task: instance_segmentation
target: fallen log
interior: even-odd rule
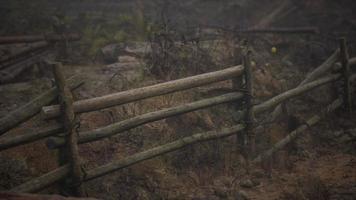
[[[2,137],[0,139],[0,151],[4,150],[21,145],[36,141],[59,133],[63,132],[64,130],[62,125],[55,125],[39,130],[32,130],[23,134],[14,136],[10,136]]]
[[[57,34],[37,35],[16,36],[14,36],[0,37],[0,44],[4,44],[23,43],[28,43],[42,41],[52,42],[63,41],[67,40],[70,41],[75,41],[80,39],[81,38],[80,34],[74,33],[70,33],[61,35]]]
[[[48,43],[44,41],[40,41],[29,45],[23,48],[19,51],[7,56],[2,56],[0,60],[0,63],[3,63],[10,60],[18,58],[20,56],[22,56],[34,51],[48,47],[49,45]],[[3,66],[3,64],[0,64],[0,66]]]
[[[84,132],[79,134],[78,143],[86,143],[109,137],[114,135],[128,130],[150,122],[157,121],[165,118],[174,116],[213,106],[221,104],[235,101],[239,99],[243,98],[243,94],[239,93],[230,93],[224,95],[203,100],[179,106],[148,113],[138,116],[116,123],[110,125],[105,127],[90,131]],[[52,137],[47,140],[47,144],[48,148],[52,149],[57,148],[62,146],[66,143],[63,138],[56,137]]]
[[[300,126],[295,130],[293,131],[283,139],[276,143],[273,147],[256,157],[252,162],[255,164],[260,162],[267,158],[271,157],[274,153],[283,148],[288,144],[295,139],[306,130],[310,127],[316,124],[326,115],[334,111],[341,106],[343,102],[342,99],[337,99],[324,110],[321,114],[317,115],[315,115],[305,122],[305,124]]]
[[[99,97],[78,101],[74,103],[74,110],[76,113],[80,113],[93,111],[127,103],[147,98],[166,94],[184,90],[208,84],[225,80],[241,75],[243,72],[243,66],[237,66],[229,68],[223,70],[212,72],[190,77],[167,82],[150,86],[130,90]],[[42,112],[43,116],[47,119],[53,118],[58,116],[60,112],[58,104],[53,106],[42,107]]]
[[[0,135],[2,135],[9,130],[15,127],[21,123],[27,120],[35,115],[40,112],[42,107],[51,103],[57,96],[57,89],[54,87],[49,90],[28,103],[13,111],[4,117],[0,119]],[[74,76],[68,80],[68,84],[69,84],[71,89],[75,89],[76,88],[82,84],[82,81],[78,80],[78,76]]]
[[[9,82],[16,78],[18,76],[23,72],[42,60],[43,60],[43,57],[47,55],[50,52],[45,50],[39,53],[20,62],[13,65],[9,66],[3,70],[0,71],[0,83],[4,83]]]

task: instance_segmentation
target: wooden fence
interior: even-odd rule
[[[81,84],[77,77],[73,77],[66,81],[62,73],[62,67],[60,63],[52,63],[56,82],[56,86],[32,101],[0,119],[0,136],[40,112],[47,119],[61,117],[62,122],[42,130],[30,132],[19,136],[7,135],[0,137],[0,151],[49,137],[47,145],[50,149],[61,148],[61,166],[55,170],[11,189],[12,192],[36,192],[50,185],[67,178],[71,181],[74,195],[79,196],[83,194],[82,182],[94,179],[141,162],[200,142],[218,139],[238,134],[248,143],[242,143],[247,150],[246,156],[251,164],[260,162],[282,148],[311,126],[315,125],[327,114],[344,105],[350,113],[352,108],[351,82],[355,80],[356,76],[350,67],[356,64],[356,58],[349,58],[345,39],[340,39],[340,48],[320,66],[306,76],[305,80],[295,88],[278,95],[258,105],[252,105],[252,77],[249,53],[245,53],[242,65],[232,67],[222,70],[203,74],[159,84],[116,93],[100,97],[73,102],[71,91]],[[244,116],[240,124],[224,129],[195,134],[127,157],[90,170],[85,173],[81,172],[78,144],[91,142],[110,137],[141,125],[174,116],[238,100],[242,100],[243,104],[241,108]],[[292,98],[297,97],[320,86],[341,80],[343,87],[343,95],[330,104],[324,111],[312,117],[286,137],[262,154],[255,156],[254,129],[258,124],[254,122],[254,116],[275,108],[274,113],[278,113],[281,104]],[[230,93],[144,114],[94,130],[76,133],[75,126],[75,114],[93,111],[124,104],[148,98],[185,90],[225,80],[232,80],[235,92]],[[59,96],[60,104],[47,106]]]

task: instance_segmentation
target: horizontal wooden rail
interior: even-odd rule
[[[119,133],[139,126],[147,123],[160,120],[169,117],[209,107],[238,100],[243,98],[243,94],[239,93],[231,93],[223,95],[190,103],[182,105],[153,112],[148,113],[125,120],[108,126],[91,131],[84,132],[79,134],[79,143],[85,143],[109,137]],[[47,140],[47,146],[51,149],[57,148],[65,144],[64,138],[54,137]]]
[[[42,107],[51,103],[57,97],[58,93],[56,88],[54,87],[53,87],[46,92],[44,92],[44,93],[28,103],[11,112],[4,117],[0,119],[0,135],[2,135],[8,131],[9,130],[15,127],[21,123],[27,120],[35,115],[40,112]],[[75,89],[83,83],[79,78],[79,76],[75,76],[68,79],[68,83],[71,89]]]
[[[65,178],[70,172],[70,166],[71,165],[67,164],[65,165],[60,167],[54,170],[39,177],[33,179],[25,183],[10,189],[10,192],[23,193],[30,193],[37,192],[61,180]]]
[[[9,136],[1,137],[0,140],[0,151],[8,149],[14,147],[32,142],[63,132],[64,130],[62,125],[55,125],[39,130],[33,130],[29,132],[25,132],[24,134],[13,136]]]
[[[341,107],[343,102],[342,99],[337,99],[331,104],[319,115],[315,115],[312,117],[302,125],[300,126],[289,134],[283,139],[278,142],[270,149],[258,156],[253,160],[253,163],[258,163],[269,157],[270,157],[276,152],[284,147],[289,143],[299,136],[302,133],[310,127],[318,123],[325,115],[334,111],[338,108]]]
[[[147,98],[166,94],[184,90],[208,84],[225,80],[241,75],[242,75],[244,66],[236,66],[229,68],[223,70],[212,72],[190,77],[167,82],[146,87],[139,88],[117,93],[95,98],[78,101],[74,103],[74,111],[77,113],[89,112],[127,103]],[[42,109],[43,116],[48,119],[59,116],[60,112],[60,108],[58,104],[53,106],[47,106]]]
[[[140,116],[135,117],[124,121],[91,131],[84,132],[79,135],[79,143],[85,143],[112,136],[119,133],[149,122],[155,121],[172,116],[184,113],[189,112],[202,108],[214,105],[217,98],[220,102],[233,101],[231,94],[227,96],[215,97],[214,101],[210,99],[200,101],[185,105],[145,114]],[[269,100],[253,107],[253,111],[255,115],[271,109],[281,103],[291,98],[302,94],[318,87],[325,84],[338,80],[342,76],[339,74],[335,74],[317,80],[312,82],[285,92],[272,98]],[[63,138],[54,137],[49,139],[47,143],[48,147],[52,149],[57,148],[64,145],[65,143]],[[236,100],[242,97],[237,93]]]
[[[306,84],[304,85],[298,86],[298,87],[287,91],[268,100],[267,101],[255,106],[254,107],[253,109],[255,114],[257,114],[268,110],[291,98],[294,97],[298,96],[313,89],[323,85],[329,83],[333,82],[341,78],[341,74],[333,74],[335,75],[330,75],[325,77]]]
[[[68,34],[61,35],[57,34],[38,35],[34,35],[14,36],[8,36],[0,37],[0,44],[4,44],[21,43],[28,43],[40,41],[47,41],[52,42],[68,40],[71,41],[79,40],[81,37],[79,34],[75,33],[70,33]]]
[[[259,28],[243,29],[234,31],[234,32],[243,33],[262,34],[270,33],[275,34],[319,34],[320,32],[318,28],[316,27],[290,27],[288,28]]]
[[[182,138],[170,143],[166,144],[144,151],[114,162],[108,164],[91,170],[87,172],[85,179],[86,181],[103,176],[118,170],[138,163],[161,155],[177,150],[182,148],[196,143],[201,142],[227,137],[236,134],[244,129],[244,125],[237,125],[230,128],[226,128],[218,131],[211,131],[203,133],[195,134],[194,135]]]
[[[40,41],[26,46],[19,51],[12,54],[6,56],[2,56],[0,59],[0,62],[1,64],[7,61],[18,58],[18,57],[26,55],[40,49],[42,49],[49,46],[49,44],[48,43],[44,41]]]
[[[235,134],[240,131],[244,129],[244,125],[237,125],[230,128],[226,128],[218,131],[211,131],[203,133],[194,134],[194,135],[182,138],[170,143],[159,146],[127,157],[121,160],[115,161],[106,165],[93,169],[87,172],[85,178],[84,176],[84,181],[88,181],[107,174],[118,170],[138,163],[173,151],[177,150],[196,143],[201,142],[227,137]],[[66,177],[69,173],[69,165],[65,165],[61,167],[42,176],[31,180],[23,184],[13,188],[9,191],[16,192],[35,192],[40,190],[52,184],[61,180]]]

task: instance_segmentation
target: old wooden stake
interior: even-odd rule
[[[57,87],[60,95],[61,111],[64,117],[62,118],[67,135],[67,155],[71,168],[71,174],[72,178],[71,179],[74,186],[73,195],[78,196],[83,196],[84,192],[81,184],[82,182],[82,173],[80,163],[80,159],[78,151],[77,138],[77,133],[74,127],[75,125],[75,116],[73,108],[73,97],[71,92],[68,86],[66,85],[63,73],[62,72],[62,67],[61,63],[55,63],[53,66],[54,75],[56,82]]]
[[[346,43],[346,39],[345,38],[341,38],[339,39],[340,47],[340,56],[342,68],[343,79],[344,83],[343,82],[344,96],[344,101],[345,109],[349,112],[351,113],[352,111],[352,98],[351,83],[350,79],[351,73],[349,63],[349,56]]]
[[[245,118],[246,127],[246,131],[248,150],[248,156],[251,157],[254,155],[255,149],[255,135],[253,129],[253,113],[252,92],[252,73],[250,56],[250,52],[247,52],[245,56],[244,55],[245,77],[245,87],[246,91],[245,100],[247,110]]]

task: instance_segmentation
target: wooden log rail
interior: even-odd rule
[[[219,131],[210,131],[205,133],[201,133],[186,137],[173,142],[150,149],[133,155],[117,161],[112,162],[103,166],[93,169],[87,172],[83,180],[86,181],[94,179],[124,168],[155,157],[171,152],[196,143],[216,139],[227,137],[235,134],[240,131],[244,130],[244,126],[240,124],[232,127],[223,129]],[[277,151],[282,148],[311,126],[316,124],[327,114],[334,111],[342,105],[342,99],[337,99],[324,110],[321,115],[316,115],[311,118],[303,125],[299,127],[285,138],[272,147],[271,149],[256,157],[253,161],[254,164],[260,162]],[[9,191],[18,192],[36,192],[66,177],[70,171],[69,165],[65,165],[57,169],[16,187],[13,188]]]
[[[24,43],[28,43],[41,41],[54,42],[65,40],[71,41],[75,41],[80,39],[81,38],[80,34],[74,33],[70,33],[61,35],[57,34],[37,35],[13,36],[0,37],[0,44],[5,44]]]
[[[266,34],[270,33],[275,34],[319,34],[320,32],[318,28],[316,27],[299,27],[295,28],[259,28],[243,29],[234,31],[234,32],[243,33],[262,34]]]
[[[154,85],[112,94],[100,97],[78,101],[74,103],[74,111],[77,113],[89,112],[127,103],[136,101],[151,97],[162,95],[193,88],[233,78],[234,77],[242,75],[244,67],[240,65],[222,70],[203,74],[186,78],[176,80]],[[59,105],[55,105],[53,106],[48,106],[43,108],[42,111],[43,116],[47,119],[58,117],[60,113]]]
[[[0,83],[7,83],[12,81],[22,73],[26,70],[32,67],[33,65],[38,63],[42,61],[44,58],[49,52],[48,50],[44,50],[33,56],[21,61],[20,62],[10,66],[0,71]]]
[[[105,175],[124,168],[167,153],[171,152],[196,143],[216,139],[227,137],[235,134],[240,131],[244,130],[244,126],[240,124],[232,127],[223,129],[219,131],[210,131],[205,133],[201,133],[186,137],[173,142],[150,149],[125,158],[88,171],[83,181],[88,181]],[[264,153],[256,157],[252,162],[255,164],[272,155],[276,151],[282,148],[304,131],[321,120],[323,116],[337,109],[342,105],[342,99],[338,99],[331,103],[321,115],[316,115],[309,119],[306,124],[299,127],[285,138],[279,142],[272,148]],[[9,191],[16,192],[36,192],[66,177],[70,173],[69,165],[65,165],[57,169],[16,187],[13,188]]]
[[[81,144],[90,142],[109,137],[114,135],[131,129],[139,126],[145,124],[156,121],[166,118],[186,113],[220,104],[236,101],[243,98],[244,95],[240,93],[231,93],[215,97],[206,99],[186,104],[153,112],[148,113],[115,123],[105,127],[90,131],[80,133],[78,141]],[[63,139],[58,137],[52,137],[47,142],[47,146],[51,149],[57,148],[63,146],[65,143]]]
[[[84,132],[79,135],[79,143],[84,143],[93,141],[97,140],[101,138],[109,137],[115,134],[140,126],[140,125],[155,121],[173,116],[217,105],[230,102],[235,101],[242,98],[244,96],[240,93],[229,93],[221,96],[210,98],[195,102],[175,107],[165,109],[158,111],[148,113],[129,119],[98,129],[91,131]],[[63,125],[55,125],[41,130],[32,131],[16,136],[9,136],[0,138],[0,150],[3,150],[28,143],[63,132]],[[47,143],[49,148],[52,149],[62,146],[65,142],[63,138],[54,137],[49,139]]]
[[[112,124],[108,126],[91,131],[84,132],[79,134],[78,143],[86,143],[109,137],[122,132],[136,127],[140,125],[155,121],[172,116],[188,112],[202,108],[213,105],[218,104],[229,101],[233,101],[242,97],[238,94],[235,95],[225,95],[212,99],[204,100],[197,102],[173,108],[166,109],[159,111],[149,113],[116,123]],[[256,115],[266,111],[273,108],[279,104],[289,99],[300,95],[306,92],[316,88],[325,84],[333,82],[341,78],[341,74],[335,74],[317,80],[307,84],[285,92],[272,98],[264,103],[252,107],[253,114]],[[58,137],[49,139],[47,143],[49,148],[57,148],[64,145],[64,140]],[[235,98],[231,97],[235,96]]]
[[[17,57],[25,55],[36,50],[42,49],[48,47],[49,45],[48,43],[44,41],[40,41],[32,44],[25,47],[19,51],[13,54],[6,56],[2,56],[0,59],[0,63],[5,63],[3,62],[10,61],[8,60],[19,58]],[[1,65],[3,64],[0,64]]]
[[[337,99],[326,108],[321,114],[317,115],[315,115],[309,119],[304,124],[300,126],[295,130],[293,131],[284,138],[278,142],[271,148],[258,156],[252,161],[255,164],[260,162],[269,157],[270,157],[276,152],[280,150],[286,146],[288,144],[294,140],[301,134],[310,127],[313,126],[322,120],[322,119],[325,115],[334,111],[338,108],[342,106],[343,100],[341,99]]]
[[[35,115],[40,112],[42,107],[49,104],[53,101],[54,101],[58,94],[57,89],[54,87],[45,92],[36,98],[28,103],[11,112],[4,117],[0,119],[0,135],[2,135],[11,129],[15,127],[21,123],[29,119]],[[79,76],[75,76],[68,79],[68,84],[71,89],[75,89],[83,83],[80,79]],[[1,140],[0,144],[4,141],[0,138]]]
[[[73,104],[73,112],[87,112],[151,97],[170,93],[224,80],[234,78],[243,74],[245,69],[242,65],[227,69],[169,82],[136,89],[96,98],[80,101]],[[82,181],[88,181],[100,177],[118,170],[152,158],[177,150],[196,143],[227,137],[233,135],[246,129],[246,125],[238,124],[238,125],[220,130],[196,134],[144,151],[93,169],[88,171]],[[81,143],[93,141],[114,135],[115,134],[138,126],[153,121],[211,106],[233,101],[243,98],[244,95],[240,93],[231,93],[224,95],[195,102],[146,114],[101,128],[79,134],[78,142]],[[254,115],[261,113],[273,108],[281,103],[318,87],[322,85],[336,81],[342,78],[342,74],[337,73],[306,83],[276,96],[261,104],[254,106],[250,109]],[[54,183],[63,179],[71,173],[71,165],[67,164],[58,168],[55,170],[12,189],[11,191],[20,192],[33,192],[38,191]],[[301,132],[320,121],[324,115],[333,111],[341,106],[343,101],[342,99],[337,99],[323,111],[321,115],[316,115],[309,119],[306,123],[295,130],[269,150],[265,152],[252,161],[256,163],[261,161],[283,147],[298,136]],[[57,105],[44,108],[42,111],[49,117],[57,117],[60,113],[60,107]],[[9,146],[19,142],[19,137],[18,140],[10,140],[5,144]],[[41,137],[52,134],[47,132],[36,136],[32,135],[31,137]],[[54,140],[52,145],[57,147],[64,144]],[[351,75],[350,81],[356,80],[356,75]],[[54,127],[48,128],[52,130],[58,128],[56,131],[62,127]],[[29,139],[20,139],[22,143]]]
[[[84,181],[88,181],[107,174],[118,170],[138,163],[161,155],[167,153],[177,150],[196,143],[227,137],[236,134],[244,129],[244,125],[237,125],[230,128],[226,128],[218,131],[211,131],[203,133],[194,134],[194,135],[182,138],[170,143],[166,144],[141,152],[125,158],[91,170],[87,172],[85,178],[84,176]],[[44,188],[54,183],[59,181],[64,178],[69,174],[70,170],[69,165],[65,165],[40,177],[13,188],[9,191],[16,192],[34,192],[39,191]]]

